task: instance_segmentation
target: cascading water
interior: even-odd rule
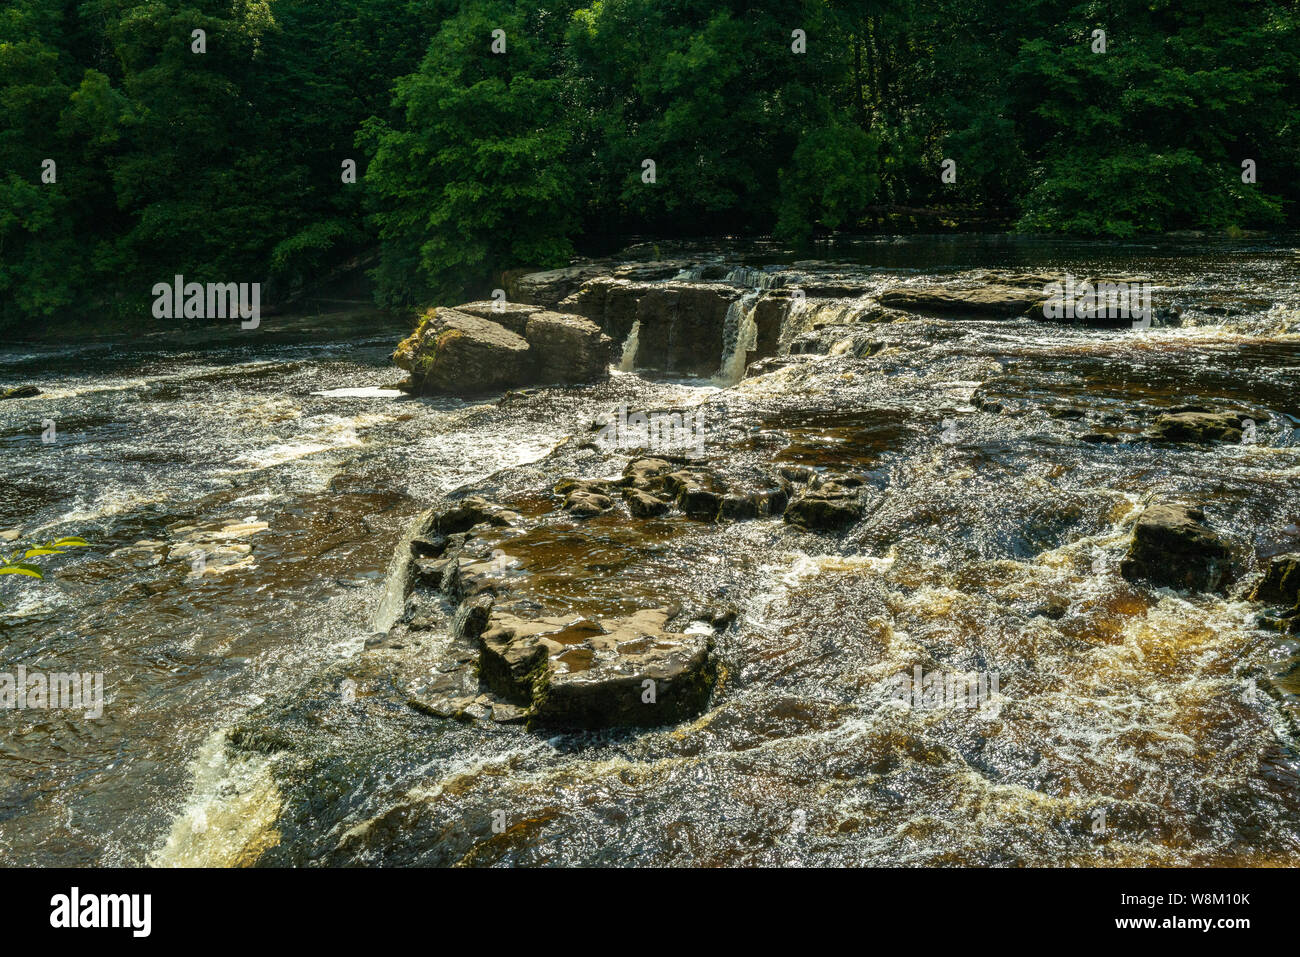
[[[726,276],[724,281],[758,289],[770,289],[780,284],[780,277],[773,273],[764,270],[743,266],[732,269]]]
[[[738,382],[744,377],[748,353],[755,349],[757,340],[757,328],[754,316],[755,306],[761,292],[756,289],[730,303],[725,319],[722,363],[714,379],[719,385],[728,386]]]
[[[705,470],[747,493],[753,476],[812,471],[857,476],[867,511],[844,531],[801,531],[776,514],[711,523],[674,509],[645,520],[615,505],[594,518],[571,517],[553,491],[558,478],[618,475],[625,461],[590,449],[585,424],[613,409],[683,411],[716,391],[700,382],[622,375],[590,386],[531,390],[502,403],[393,397],[388,356],[404,322],[303,319],[247,364],[243,334],[179,328],[167,342],[64,356],[39,344],[0,348],[0,382],[39,382],[43,395],[0,403],[3,461],[17,488],[0,497],[0,531],[85,535],[99,547],[67,558],[20,598],[4,592],[9,659],[32,667],[104,670],[109,701],[100,723],[4,710],[0,782],[9,798],[0,835],[6,863],[113,864],[736,864],[1022,865],[1291,863],[1300,837],[1300,779],[1294,758],[1300,685],[1293,641],[1256,625],[1262,606],[1234,595],[1175,594],[1120,575],[1137,510],[1167,496],[1203,506],[1209,520],[1264,556],[1300,550],[1300,513],[1284,492],[1300,480],[1298,305],[1291,244],[1217,247],[1175,260],[1110,245],[1074,252],[1053,242],[942,245],[870,246],[864,290],[950,269],[955,252],[1009,269],[1053,261],[1081,276],[1146,274],[1189,299],[1183,326],[1135,334],[1016,320],[915,318],[832,333],[884,348],[814,356],[725,395],[727,429],[709,411]],[[443,645],[361,651],[363,636],[402,619],[410,534],[452,493],[481,494],[522,518],[489,534],[513,562],[510,584],[521,595],[573,615],[725,597],[739,617],[716,641],[727,672],[700,718],[679,725],[554,738],[490,718],[442,720],[408,706],[409,689],[384,678],[400,654],[438,681]],[[998,711],[897,704],[894,678],[928,672],[999,674]],[[1259,425],[1254,443],[1162,444],[1145,437],[1161,416],[1191,401],[1246,416]],[[784,318],[783,338],[827,323],[863,321],[869,301],[813,295],[855,285],[784,271],[783,289],[807,288],[807,303]],[[730,287],[719,380],[739,380],[771,294]],[[76,469],[29,436],[42,415],[59,416]],[[512,841],[486,832],[497,808],[512,808]],[[188,555],[205,543],[209,574],[195,576]],[[373,692],[346,697],[343,675],[370,682]],[[294,746],[264,753],[251,742],[284,740]]]
[[[639,344],[640,320],[636,319],[633,324],[623,344],[620,361],[617,367],[619,371],[628,372],[635,372],[635,363]]]

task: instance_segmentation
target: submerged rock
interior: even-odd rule
[[[1234,555],[1229,543],[1205,524],[1205,514],[1201,509],[1185,505],[1162,503],[1147,508],[1137,521],[1128,553],[1121,563],[1121,575],[1131,582],[1146,581],[1156,585],[1182,590],[1222,592],[1235,576]]]
[[[1152,438],[1165,441],[1206,444],[1214,442],[1241,442],[1243,435],[1242,423],[1247,417],[1236,413],[1197,411],[1184,411],[1161,415],[1153,425],[1151,433]]]

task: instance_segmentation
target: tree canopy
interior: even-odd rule
[[[827,231],[873,228],[891,208],[944,209],[951,217],[1022,230],[1116,237],[1179,229],[1231,230],[1296,224],[1300,179],[1300,8],[1294,0],[815,0],[331,0],[8,0],[0,21],[0,322],[91,313],[143,314],[152,285],[178,274],[199,282],[264,282],[270,299],[282,299],[359,256],[373,257],[377,298],[399,307],[479,292],[505,268],[552,266],[630,235],[768,234],[799,244]]]

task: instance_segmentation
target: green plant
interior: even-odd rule
[[[0,575],[15,574],[38,579],[45,578],[42,569],[28,560],[42,556],[63,554],[67,548],[86,547],[90,544],[80,537],[66,537],[40,544],[28,546],[20,546],[7,556],[0,554]]]

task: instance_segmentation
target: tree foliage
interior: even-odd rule
[[[267,301],[279,300],[360,256],[373,254],[379,301],[398,306],[483,292],[507,268],[564,264],[576,250],[601,249],[634,235],[767,234],[800,243],[828,230],[862,228],[882,206],[944,208],[1030,230],[1117,236],[1186,228],[1221,230],[1297,223],[1300,186],[1300,14],[1293,0],[816,0],[99,0],[9,0],[0,11],[0,322],[104,312],[142,315],[153,285],[178,273],[195,282],[264,282]],[[356,161],[358,182],[342,183],[343,161]],[[192,51],[193,30],[206,31],[206,53]],[[956,162],[956,182],[939,178],[946,159]],[[1258,182],[1242,182],[1245,160],[1253,161]],[[55,182],[42,179],[46,159],[56,162]],[[493,52],[494,31],[502,31],[506,52]]]

